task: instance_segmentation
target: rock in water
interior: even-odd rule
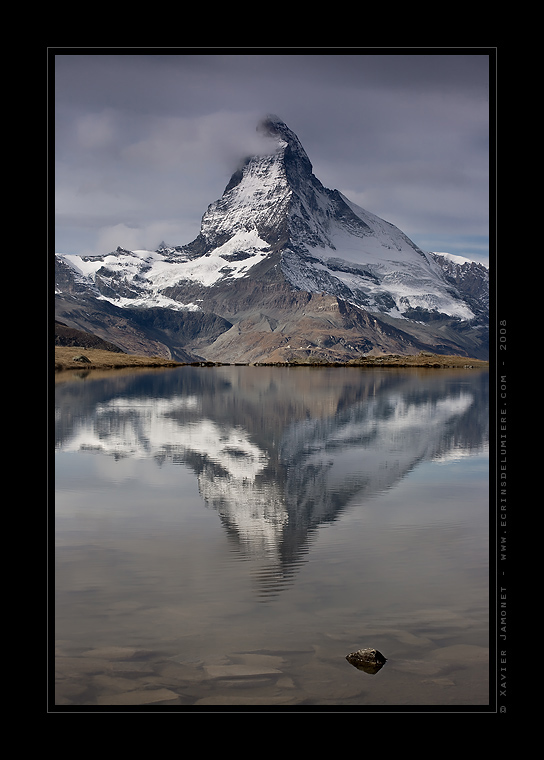
[[[363,648],[347,655],[346,658],[353,666],[370,674],[375,674],[382,668],[386,661],[386,659],[383,654],[376,649],[372,648]]]

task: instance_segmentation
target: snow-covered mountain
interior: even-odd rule
[[[203,216],[199,236],[188,245],[172,247],[161,244],[156,251],[118,249],[102,256],[84,257],[57,253],[57,317],[71,326],[89,330],[131,351],[149,344],[146,353],[196,357],[219,361],[256,361],[322,358],[346,360],[365,353],[430,351],[487,357],[488,271],[482,265],[420,250],[400,229],[352,203],[338,191],[325,188],[312,172],[312,165],[296,135],[278,118],[270,115],[257,128],[269,138],[270,152],[245,159],[231,178],[221,198],[210,205]]]

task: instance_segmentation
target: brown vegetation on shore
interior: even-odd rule
[[[72,370],[144,368],[163,368],[180,366],[184,363],[157,357],[142,356],[115,352],[105,350],[72,346],[55,346],[55,371]],[[414,355],[400,355],[396,354],[364,357],[344,363],[340,366],[369,367],[392,367],[403,368],[407,367],[434,368],[484,368],[488,366],[488,361],[457,356],[451,356],[425,353]],[[260,362],[255,366],[336,366],[335,363],[315,361],[311,362],[268,363]],[[202,362],[201,364],[214,365],[214,362]]]
[[[372,366],[407,367],[440,368],[468,368],[472,369],[483,368],[488,368],[489,362],[484,360],[454,355],[442,355],[423,352],[415,355],[399,355],[395,354],[380,356],[370,356],[348,362],[346,366]]]
[[[141,356],[123,353],[119,353],[102,349],[89,348],[73,346],[55,346],[55,360],[54,365],[55,371],[69,370],[106,369],[116,369],[136,367],[170,367],[179,366],[179,362],[157,357]]]

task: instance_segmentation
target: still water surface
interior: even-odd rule
[[[225,367],[59,374],[56,381],[55,572],[56,705],[131,707],[210,706],[367,706],[488,705],[488,467],[488,373],[474,370],[376,370],[349,368]],[[377,647],[388,660],[375,676],[353,668],[344,656],[362,647]]]

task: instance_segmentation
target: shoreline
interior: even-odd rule
[[[146,368],[173,368],[183,366],[200,366],[204,367],[225,366],[331,367],[370,367],[417,368],[478,369],[489,368],[489,361],[460,356],[432,354],[427,352],[414,355],[402,355],[394,354],[362,357],[345,362],[315,361],[261,362],[221,362],[205,361],[185,362],[166,359],[162,358],[112,352],[101,349],[92,349],[74,346],[67,347],[55,346],[54,365],[55,373],[66,371],[108,370]]]

